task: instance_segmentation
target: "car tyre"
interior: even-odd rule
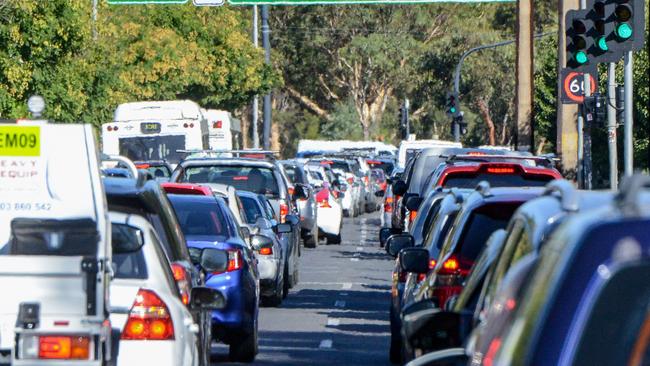
[[[391,306],[390,314],[391,322],[391,333],[389,355],[389,359],[391,363],[396,364],[403,364],[403,353],[401,345],[401,341],[399,331],[399,329],[395,329],[396,320],[394,320],[395,315],[393,310]]]
[[[240,342],[235,342],[229,346],[229,357],[230,361],[237,362],[249,363],[253,362],[258,352],[258,332],[257,327],[254,323],[252,331],[248,334],[244,335],[239,341]]]
[[[282,295],[283,299],[287,298],[287,297],[289,293],[290,285],[289,280],[289,276],[288,263],[285,263],[284,270],[283,281],[283,285],[282,290],[283,288]]]
[[[316,228],[316,230],[312,229],[304,238],[304,244],[305,248],[315,248],[317,247],[318,239],[318,233]]]
[[[342,211],[344,217],[350,217],[350,210],[345,209],[345,210]]]
[[[284,292],[284,277],[278,285],[275,292],[264,300],[265,305],[272,307],[276,307],[280,306],[282,302],[285,297]]]
[[[333,244],[341,245],[341,235],[340,233],[336,235],[332,234],[328,234],[327,237],[327,243],[328,245]]]

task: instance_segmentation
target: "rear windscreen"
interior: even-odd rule
[[[150,172],[154,177],[159,178],[168,178],[171,176],[171,172],[168,167],[164,166],[149,166],[146,170]]]
[[[220,209],[219,205],[215,202],[207,201],[201,202],[178,199],[171,198],[172,204],[175,210],[182,230],[185,236],[205,236],[226,238],[231,236],[223,214]]]
[[[517,209],[523,202],[510,202],[506,203],[497,203],[487,204],[475,209],[464,226],[464,230],[459,242],[455,250],[457,253],[462,268],[469,269],[485,245],[490,235],[495,231],[506,227],[511,217]]]
[[[451,173],[444,181],[442,186],[452,188],[468,188],[473,189],[482,181],[487,181],[491,187],[542,187],[555,178],[551,176],[541,175],[498,174],[494,174],[482,173],[478,174],[472,173]]]
[[[336,169],[341,170],[345,172],[351,173],[352,171],[349,165],[345,162],[337,162],[335,161],[330,164],[331,169]]]
[[[193,166],[186,169],[181,181],[195,183],[215,183],[224,184],[232,186],[238,190],[248,191],[265,195],[272,198],[276,198],[280,197],[278,185],[272,170],[267,168],[242,166],[215,166],[195,167]]]
[[[125,156],[134,161],[159,160],[165,160],[173,164],[176,164],[181,161],[182,155],[176,151],[185,149],[185,136],[180,136],[155,136],[119,138],[119,151],[120,155]]]
[[[379,169],[383,170],[386,175],[390,175],[394,168],[394,164],[390,162],[374,162],[368,164],[373,168]]]

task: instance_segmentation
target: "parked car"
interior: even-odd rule
[[[253,247],[246,242],[231,212],[222,198],[191,195],[168,195],[176,212],[182,230],[187,239],[187,244],[194,263],[199,264],[205,249],[219,249],[223,254],[223,261],[227,264],[224,271],[208,271],[203,267],[206,286],[221,290],[229,302],[223,309],[212,312],[212,337],[229,345],[229,355],[232,361],[252,362],[258,351],[258,319],[260,290],[258,269]]]
[[[143,354],[147,354],[147,360],[158,365],[209,365],[209,348],[200,349],[197,345],[201,343],[199,327],[190,311],[197,312],[225,307],[225,299],[220,291],[203,287],[195,287],[191,289],[189,309],[176,288],[172,267],[164,253],[161,242],[150,223],[143,217],[133,214],[110,212],[109,217],[112,227],[114,275],[110,290],[111,296],[110,317],[111,325],[120,332],[119,349],[116,366],[137,364],[142,362]],[[208,296],[212,299],[211,303],[198,302]]]
[[[294,189],[305,189],[307,192],[306,197],[302,198],[296,200],[301,223],[301,233],[305,247],[312,248],[316,247],[318,243],[318,222],[317,215],[318,211],[314,189],[309,181],[308,174],[305,169],[304,164],[293,160],[280,161],[289,181],[293,186],[290,192],[293,197]]]
[[[248,191],[265,195],[272,204],[276,219],[280,223],[288,223],[293,227],[293,231],[282,235],[281,240],[286,241],[287,253],[287,269],[288,275],[285,279],[285,286],[292,287],[298,283],[299,277],[300,233],[300,221],[297,216],[297,209],[294,205],[288,190],[288,184],[277,163],[262,159],[240,158],[207,158],[188,159],[181,162],[173,173],[171,181],[205,184],[209,185],[215,183],[223,184],[231,186],[238,190]]]
[[[260,285],[261,295],[263,302],[271,306],[279,306],[284,298],[284,273],[286,253],[279,239],[274,230],[277,230],[277,223],[272,222],[273,218],[264,207],[264,196],[245,191],[237,191],[238,196],[243,205],[246,220],[248,224],[252,229],[252,239],[259,248],[255,253],[258,260],[258,268],[260,276]],[[265,247],[261,243],[269,243]]]

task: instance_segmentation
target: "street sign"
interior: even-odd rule
[[[584,82],[583,73],[578,72],[568,69],[562,69],[561,75],[562,81],[562,85],[561,102],[564,104],[582,104],[584,101]],[[597,79],[594,74],[590,74],[590,86],[592,95],[597,89]]]
[[[188,0],[107,0],[109,5],[120,5],[141,4],[184,4],[188,2]]]
[[[228,0],[230,4],[235,5],[331,5],[354,4],[406,4],[429,3],[463,3],[496,2],[514,2],[517,0]]]
[[[193,0],[193,4],[196,6],[220,6],[224,5],[225,1],[226,0]]]

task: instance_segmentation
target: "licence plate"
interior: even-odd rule
[[[159,133],[161,130],[161,124],[159,123],[150,122],[148,123],[141,123],[141,132],[146,134],[147,133],[151,134],[152,133]]]

